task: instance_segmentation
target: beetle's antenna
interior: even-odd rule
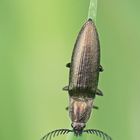
[[[68,134],[69,132],[73,132],[73,130],[65,129],[58,129],[56,130],[55,130],[51,132],[50,132],[47,134],[42,138],[40,139],[43,140],[49,140],[47,139],[51,140],[51,138],[56,136],[61,135]]]
[[[94,134],[100,137],[103,137],[103,140],[112,140],[112,138],[108,135],[102,131],[94,129],[89,129],[82,131],[85,132],[89,134]]]

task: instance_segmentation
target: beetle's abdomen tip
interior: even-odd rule
[[[89,21],[93,21],[90,17],[88,20]]]
[[[86,23],[94,24],[93,23],[95,22],[90,18],[89,18]]]
[[[86,21],[85,25],[86,29],[88,27],[89,28],[94,26],[94,23],[92,19],[90,18]]]

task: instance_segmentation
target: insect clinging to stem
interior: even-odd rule
[[[71,119],[72,123],[71,125],[73,129],[72,130],[66,129],[61,129],[55,130],[49,133],[42,138],[42,140],[46,140],[49,138],[60,135],[65,134],[71,133],[73,132],[76,136],[80,136],[84,133],[92,134],[96,134],[98,136],[103,137],[104,140],[112,140],[110,136],[109,136],[105,133],[99,130],[93,129],[88,129],[84,130],[86,124],[89,119],[91,114],[92,108],[94,108],[94,100],[96,95],[103,96],[103,93],[98,88],[99,73],[103,71],[103,69],[101,65],[100,64],[100,47],[98,35],[95,24],[92,20],[93,19],[88,19],[80,31],[75,44],[74,47],[71,59],[71,62],[66,65],[66,67],[70,68],[69,77],[69,85],[64,87],[63,90],[64,90],[68,91],[69,97],[69,105],[68,107],[70,119]]]

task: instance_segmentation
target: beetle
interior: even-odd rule
[[[100,46],[98,36],[98,34],[94,23],[90,18],[84,25],[81,30],[78,36],[75,44],[74,47],[70,64],[69,62],[66,66],[70,68],[69,81],[69,85],[65,87],[64,86],[64,90],[68,90],[69,94],[69,111],[70,117],[72,121],[72,125],[73,129],[76,134],[81,133],[84,127],[90,116],[93,104],[93,99],[94,99],[96,95],[103,95],[101,91],[97,89],[99,76],[99,72],[104,70],[100,64]]]
[[[64,90],[68,91],[69,97],[69,105],[68,107],[69,113],[72,123],[71,125],[73,129],[72,130],[66,129],[61,129],[55,130],[49,133],[42,138],[42,140],[47,140],[48,137],[50,137],[61,134],[66,134],[70,132],[74,132],[75,135],[78,136],[82,135],[83,132],[99,135],[97,136],[101,136],[105,139],[110,140],[112,138],[105,133],[99,130],[94,129],[90,129],[84,130],[86,124],[90,117],[92,110],[92,108],[97,108],[93,105],[96,95],[103,96],[103,93],[98,89],[99,73],[103,71],[103,69],[101,65],[100,64],[100,46],[99,39],[95,24],[92,20],[93,19],[88,19],[81,29],[78,36],[75,44],[74,47],[70,63],[66,64],[66,67],[70,68],[69,77],[69,85],[64,87],[63,90]]]

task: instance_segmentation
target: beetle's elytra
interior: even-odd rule
[[[91,19],[89,19],[84,25],[81,30],[77,38],[73,51],[71,61],[72,62],[67,64],[67,67],[70,67],[69,84],[68,86],[64,88],[64,89],[69,91],[69,95],[79,97],[77,96],[82,96],[94,98],[96,94],[101,95],[102,95],[101,91],[97,89],[99,76],[99,72],[103,70],[100,64],[100,45],[98,37],[98,34],[95,25]]]
[[[90,19],[85,23],[80,31],[75,44],[74,47],[71,59],[71,62],[66,65],[70,69],[69,76],[69,82],[68,86],[66,86],[62,89],[68,91],[69,95],[69,105],[68,107],[69,113],[72,123],[71,125],[73,129],[72,130],[66,129],[61,129],[55,130],[49,133],[42,138],[42,140],[46,140],[51,137],[56,135],[63,134],[67,134],[73,131],[75,135],[78,136],[85,132],[89,134],[95,134],[98,136],[103,137],[104,140],[112,140],[110,136],[109,136],[105,133],[99,130],[93,129],[88,129],[84,130],[85,127],[87,122],[90,117],[93,106],[95,108],[97,108],[93,105],[95,96],[98,95],[103,96],[102,92],[98,89],[98,87],[99,73],[104,70],[100,64],[100,45],[98,35],[94,22]]]

